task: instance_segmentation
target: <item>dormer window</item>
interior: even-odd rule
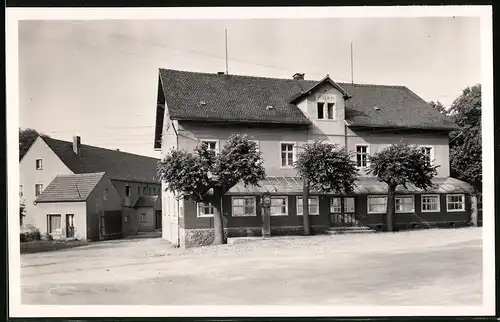
[[[334,103],[317,102],[317,118],[320,119],[327,119],[332,120],[336,117],[333,116],[335,115],[334,110]]]

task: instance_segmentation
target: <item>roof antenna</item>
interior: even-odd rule
[[[353,45],[351,41],[350,46],[350,51],[351,67],[351,82],[352,86],[354,84],[353,79]]]
[[[227,39],[227,29],[225,29],[225,51],[226,57],[225,55],[226,65],[226,76],[228,73],[228,56]]]

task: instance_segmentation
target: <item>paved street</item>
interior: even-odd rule
[[[300,237],[266,240],[243,244],[184,250],[173,248],[163,239],[150,239],[107,241],[77,248],[52,252],[22,255],[22,304],[110,304],[193,305],[214,304],[260,305],[273,304],[350,305],[479,305],[482,300],[482,271],[481,228],[458,229],[351,235]]]

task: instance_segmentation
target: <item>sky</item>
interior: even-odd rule
[[[32,128],[56,138],[71,141],[74,135],[79,135],[83,144],[93,145],[156,157],[161,157],[153,148],[158,72],[158,68],[214,73],[225,70],[225,28],[227,32],[229,74],[285,78],[291,78],[295,72],[305,73],[305,79],[319,80],[328,74],[334,81],[351,83],[350,44],[353,44],[353,79],[355,83],[402,85],[406,86],[427,101],[439,101],[448,107],[465,87],[480,83],[480,20],[475,17],[458,17],[454,18],[347,18],[299,19],[195,20],[167,20],[19,21],[19,112],[21,128]]]

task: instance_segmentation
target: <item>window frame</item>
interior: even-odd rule
[[[147,213],[141,213],[141,222],[147,222]]]
[[[395,213],[402,214],[415,213],[415,196],[413,195],[396,195],[394,201]],[[411,198],[412,200],[412,210],[410,211],[398,211],[397,207],[396,206],[396,201],[398,198],[403,199],[407,198]]]
[[[297,147],[297,142],[289,141],[280,141],[279,144],[280,149],[279,150],[279,160],[280,168],[283,169],[293,169],[293,165],[296,161],[297,155],[296,149],[297,151],[298,145]],[[283,165],[282,158],[283,149],[283,145],[292,145],[292,165]],[[286,151],[287,154],[291,151]],[[287,160],[288,162],[288,157]]]
[[[215,143],[215,148],[213,150],[216,153],[214,154],[218,154],[220,150],[219,144],[219,140],[217,139],[200,139],[200,143]],[[212,150],[213,149],[208,148],[208,150]]]
[[[423,149],[429,148],[430,150],[429,157],[430,163],[429,163],[431,166],[434,165],[435,161],[434,159],[435,157],[434,150],[434,146],[430,145],[421,145],[417,146],[422,150]]]
[[[447,212],[464,212],[465,210],[465,194],[446,194],[446,208]],[[449,204],[448,197],[452,197],[455,196],[461,196],[462,198],[462,208],[460,209],[449,209]]]
[[[326,120],[336,120],[336,116],[335,114],[336,108],[336,104],[332,102],[327,102],[326,105],[326,114],[327,116]],[[329,108],[330,106],[332,107],[331,114],[331,118],[328,116],[330,116],[330,112]]]
[[[365,169],[369,167],[370,165],[369,159],[368,157],[370,153],[370,145],[368,144],[361,144],[361,143],[355,145],[355,154],[356,168],[361,169]],[[366,164],[364,167],[363,165],[359,166],[357,162],[358,152],[358,147],[366,147],[366,153],[365,151],[366,157]]]
[[[204,203],[200,202],[197,202],[197,218],[210,218],[214,217],[216,210],[210,203],[208,205]],[[208,208],[212,208],[212,214],[208,214],[202,213],[201,209],[205,209]]]
[[[355,197],[343,197],[344,211],[344,213],[349,214],[355,214],[356,212],[356,201]],[[347,199],[352,199],[353,201],[353,206],[352,211],[348,211],[348,208],[346,204]]]
[[[132,193],[131,195],[131,186],[129,185],[125,185],[125,196],[127,197],[131,197]]]
[[[327,103],[323,101],[317,101],[316,104],[316,119],[321,120],[325,120],[325,106]],[[320,119],[319,115],[320,117],[320,109],[321,111],[322,116]],[[321,109],[320,107],[321,104]]]
[[[104,188],[103,193],[103,198],[104,200],[108,200],[109,190],[108,188]]]
[[[39,158],[35,160],[35,166],[36,170],[43,170],[43,159],[41,158]],[[40,167],[38,166],[39,164],[40,161]]]
[[[420,202],[421,209],[420,209],[422,213],[427,213],[438,212],[442,211],[440,209],[440,202],[441,198],[440,194],[422,194],[421,197],[421,204]],[[426,197],[437,197],[437,209],[435,210],[424,210],[423,203],[424,205],[424,198]]]
[[[288,216],[289,211],[289,207],[288,196],[271,196],[270,215],[273,216]],[[275,199],[284,199],[285,203],[284,205],[277,206],[273,206],[272,204],[273,200],[277,200]],[[285,207],[285,212],[275,213],[273,213],[271,209],[274,207],[275,208],[281,208]]]
[[[253,217],[257,215],[257,208],[256,197],[254,196],[232,196],[231,199],[231,217]],[[243,212],[243,215],[235,215],[234,208],[235,207],[234,202],[235,199],[241,199],[245,200],[248,199],[252,199],[253,201],[253,213],[251,214],[245,214],[245,212]],[[242,206],[236,206],[242,208],[248,207],[244,205]]]
[[[62,215],[60,214],[47,214],[47,233],[51,235],[55,235],[62,234],[62,225],[63,227],[62,220]],[[59,219],[59,223],[60,227],[54,231],[52,230],[51,217],[58,217]]]
[[[44,187],[43,189],[43,187],[44,185],[40,183],[36,183],[35,186],[35,198],[36,198],[42,194],[43,192]],[[38,191],[37,187],[39,186],[41,187],[40,192],[38,195]]]
[[[387,209],[387,196],[383,195],[370,195],[368,196],[367,197],[367,213],[370,214],[381,214],[386,213]],[[385,208],[384,210],[379,212],[377,211],[370,211],[370,199],[374,199],[372,198],[385,198]]]
[[[319,210],[319,196],[309,196],[309,207],[310,209],[311,205],[310,199],[316,199],[317,201],[317,212],[312,213],[309,208],[309,216],[316,216],[320,215]],[[303,204],[299,206],[299,199],[302,199],[302,196],[296,196],[296,212],[297,216],[303,216],[302,210],[303,208]]]
[[[334,196],[330,197],[330,202],[329,207],[331,215],[332,214],[337,214],[342,213],[342,197],[337,197]],[[339,200],[338,209],[338,211],[336,211],[334,210],[338,208],[336,208],[334,207],[333,202],[335,200]]]

